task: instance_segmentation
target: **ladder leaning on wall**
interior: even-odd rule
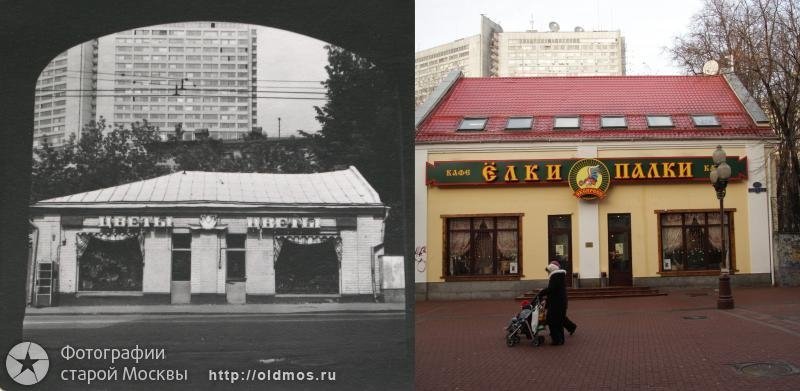
[[[53,283],[54,279],[53,276],[53,263],[47,262],[48,263],[41,262],[43,263],[37,263],[35,292],[35,300],[34,304],[36,307],[51,306],[53,305]]]

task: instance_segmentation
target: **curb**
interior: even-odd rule
[[[382,309],[374,310],[367,309],[361,310],[355,309],[348,309],[346,310],[332,310],[310,311],[296,311],[274,312],[265,311],[243,312],[209,312],[197,311],[191,312],[189,311],[175,312],[166,311],[162,312],[141,312],[137,311],[131,312],[116,312],[110,311],[88,312],[26,312],[25,317],[31,316],[34,317],[38,316],[59,315],[69,316],[90,315],[180,315],[184,316],[189,315],[240,315],[244,316],[251,315],[265,315],[269,314],[278,315],[293,315],[300,314],[304,315],[319,314],[342,314],[373,313],[400,314],[405,314],[405,310]]]

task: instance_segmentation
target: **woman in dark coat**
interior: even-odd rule
[[[546,321],[548,325],[553,345],[564,345],[564,324],[566,316],[567,300],[567,295],[565,281],[566,275],[566,271],[560,268],[557,263],[552,262],[546,267],[549,274],[549,281],[548,286],[540,291],[537,295],[538,297],[547,296],[547,308]]]

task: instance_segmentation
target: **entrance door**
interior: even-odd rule
[[[285,239],[275,264],[276,282],[276,294],[339,294],[339,269],[338,260],[334,239],[314,244],[299,244]]]
[[[630,214],[608,214],[608,246],[609,256],[608,260],[609,276],[609,285],[614,286],[632,286],[632,273],[631,240]]]
[[[565,280],[566,286],[572,286],[572,270],[571,243],[571,215],[552,215],[548,217],[548,256],[545,265],[554,260],[559,262],[562,269],[566,270],[567,274]]]
[[[174,233],[172,237],[171,296],[171,303],[176,304],[186,304],[191,302],[191,234]]]

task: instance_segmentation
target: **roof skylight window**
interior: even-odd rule
[[[623,116],[601,116],[601,128],[627,128],[626,118]]]
[[[710,127],[721,126],[716,116],[712,114],[704,114],[702,115],[693,115],[691,116],[695,126],[700,127]]]
[[[648,126],[652,128],[667,127],[674,127],[673,122],[671,116],[667,115],[648,115],[647,120]]]
[[[578,116],[571,116],[569,117],[555,117],[554,120],[554,126],[553,124],[554,129],[580,129],[580,121]]]
[[[533,117],[510,117],[507,122],[506,129],[511,130],[531,130],[533,122]]]
[[[484,130],[485,126],[487,122],[487,118],[463,118],[457,130],[473,130],[471,131],[480,130]]]

